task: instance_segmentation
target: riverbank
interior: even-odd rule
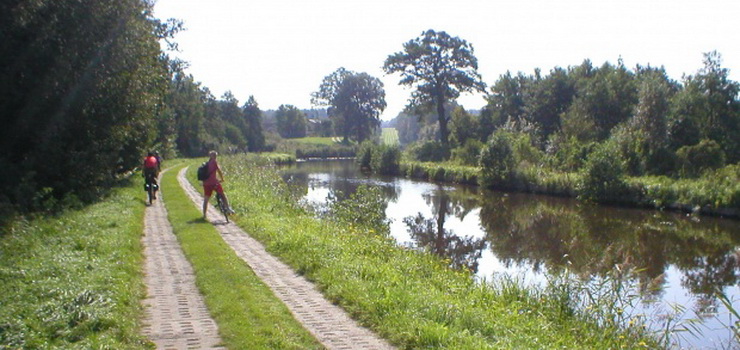
[[[635,207],[674,210],[691,213],[740,219],[740,165],[735,165],[707,173],[698,179],[674,179],[664,176],[627,177],[625,181],[625,191],[615,200],[608,203]],[[532,166],[514,174],[507,184],[493,188],[500,190],[533,193],[577,198],[581,196],[583,177],[581,173],[556,172]],[[403,161],[400,165],[401,176],[440,182],[448,182],[480,186],[481,168],[447,163]]]
[[[564,281],[554,282],[542,289],[527,289],[510,280],[503,279],[486,283],[477,283],[467,271],[450,269],[445,262],[433,255],[398,247],[387,234],[342,221],[318,220],[295,204],[298,195],[285,184],[274,169],[254,166],[248,157],[234,156],[220,159],[221,164],[228,174],[226,189],[238,213],[246,213],[235,218],[239,225],[263,243],[268,251],[317,284],[327,298],[340,305],[358,320],[401,348],[451,348],[462,349],[507,348],[626,348],[656,347],[656,343],[637,321],[631,326],[616,320],[617,314],[606,305],[595,305],[586,313],[576,306],[586,302],[586,296],[576,290],[577,286]]]

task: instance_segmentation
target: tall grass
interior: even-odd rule
[[[642,328],[628,325],[610,327],[593,319],[596,315],[609,316],[606,311],[595,308],[586,312],[576,307],[569,294],[526,288],[521,285],[501,282],[477,283],[469,272],[450,269],[444,261],[431,254],[402,248],[385,232],[378,232],[356,225],[317,220],[294,203],[291,193],[274,170],[252,166],[244,157],[225,157],[221,166],[232,170],[228,190],[237,211],[249,215],[238,215],[236,220],[245,230],[264,243],[269,251],[315,282],[327,297],[347,310],[358,320],[402,348],[459,349],[526,349],[577,348],[581,349],[636,348],[657,344]]]
[[[142,311],[139,301],[145,295],[141,277],[142,253],[140,238],[143,231],[144,197],[141,178],[134,176],[102,202],[76,210],[69,210],[52,217],[15,221],[0,239],[0,343],[0,348],[15,349],[145,349],[154,347],[140,333],[139,319]]]

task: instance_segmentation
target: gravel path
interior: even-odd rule
[[[244,260],[263,281],[267,285],[272,289],[276,296],[284,302],[298,321],[328,349],[394,349],[387,342],[353,320],[339,307],[326,300],[313,284],[294,272],[291,268],[266,252],[263,245],[251,237],[233,223],[226,223],[222,215],[212,206],[208,207],[208,217],[220,233],[225,242],[231,246],[239,257]],[[202,208],[202,196],[186,179],[184,175],[187,168],[183,168],[178,175],[179,182],[198,209]]]
[[[146,312],[144,322],[144,334],[155,343],[158,349],[223,349],[216,324],[209,314],[203,299],[195,285],[193,270],[183,253],[167,217],[167,212],[162,202],[163,193],[159,191],[157,200],[146,209],[144,235],[142,239],[145,257],[145,279],[148,297],[144,301]]]

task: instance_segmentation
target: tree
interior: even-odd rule
[[[250,96],[248,100],[242,108],[243,117],[247,126],[247,131],[248,151],[254,152],[262,150],[265,145],[265,139],[261,123],[262,113],[254,96]]]
[[[317,92],[312,93],[312,103],[321,106],[329,106],[328,114],[333,121],[335,126],[343,137],[345,142],[351,137],[360,143],[368,138],[380,124],[379,116],[386,107],[384,85],[378,78],[373,77],[366,73],[357,73],[340,68],[331,74],[325,77]]]
[[[422,33],[421,36],[404,44],[404,51],[392,54],[385,60],[383,68],[387,74],[401,73],[400,85],[414,86],[415,90],[410,100],[410,105],[434,105],[436,109],[440,130],[441,142],[449,148],[449,137],[448,122],[450,117],[445,113],[445,103],[458,97],[463,92],[485,92],[485,85],[477,71],[478,65],[472,45],[457,37],[453,37],[443,31],[437,32],[431,29]]]
[[[152,2],[140,0],[81,0],[77,1],[37,1],[32,4],[15,1],[5,1],[0,4],[0,100],[0,121],[4,127],[0,131],[0,169],[12,169],[0,172],[1,179],[12,179],[0,189],[1,196],[15,203],[33,198],[35,193],[50,194],[58,198],[70,194],[92,199],[107,182],[113,180],[117,172],[130,170],[139,164],[141,153],[155,142],[167,81],[166,64],[161,55],[158,40],[169,32],[166,25],[152,18]]]
[[[701,139],[707,139],[716,141],[725,153],[730,164],[740,161],[740,102],[737,97],[740,90],[740,84],[729,79],[729,70],[721,67],[721,55],[715,51],[704,54],[704,67],[694,76],[686,77],[684,84],[685,88],[677,94],[671,124],[671,128],[674,147],[688,146],[696,144]]]
[[[560,128],[560,115],[565,112],[573,100],[575,93],[575,89],[571,79],[568,77],[568,73],[564,69],[556,67],[550,71],[549,75],[540,79],[539,71],[535,74],[535,78],[530,82],[525,90],[524,107],[526,119],[539,125],[542,131],[542,138],[545,139]]]
[[[306,119],[304,113],[294,106],[290,105],[281,105],[276,113],[277,127],[280,135],[285,138],[296,138],[305,137],[306,133]]]

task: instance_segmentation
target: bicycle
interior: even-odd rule
[[[215,198],[216,196],[217,203],[217,207],[221,212],[224,216],[226,223],[230,223],[229,217],[230,213],[231,215],[230,208],[226,207],[225,200],[224,202],[223,194],[217,192]]]
[[[157,189],[158,191],[158,186],[155,181],[155,174],[153,173],[147,173],[145,177],[145,191],[147,192],[148,196],[148,205],[152,205],[153,200],[157,198],[155,196],[156,194]]]

